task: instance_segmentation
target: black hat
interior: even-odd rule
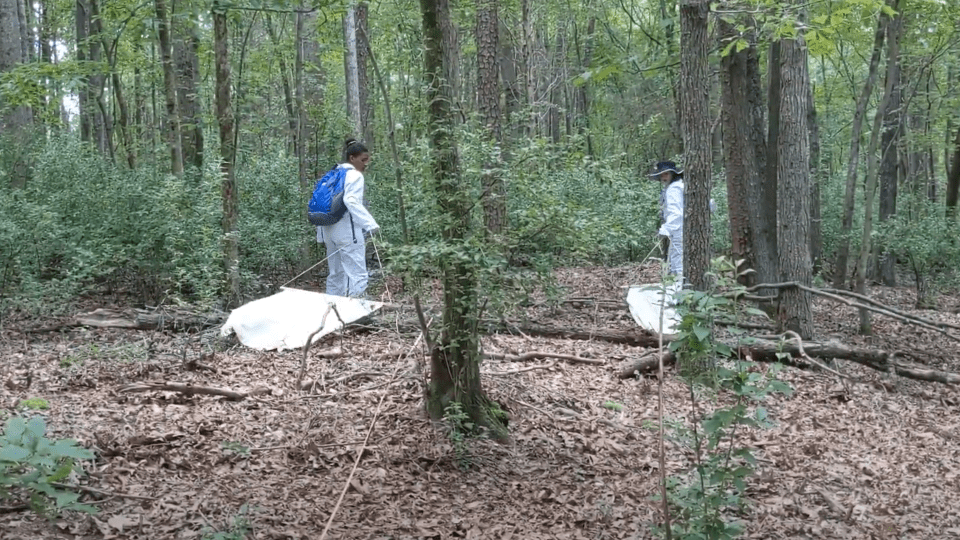
[[[656,177],[663,173],[668,171],[672,172],[676,175],[679,176],[683,174],[682,169],[678,169],[676,165],[673,161],[661,161],[656,164],[656,170],[648,175],[651,177]]]

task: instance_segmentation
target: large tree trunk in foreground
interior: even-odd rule
[[[802,36],[781,41],[781,91],[778,174],[777,220],[778,225],[779,272],[783,280],[796,281],[809,287],[812,283],[812,267],[809,248],[810,194],[809,146],[806,99],[809,83],[806,51]],[[794,331],[806,339],[813,337],[814,329],[810,294],[799,289],[781,290],[777,318],[780,328]]]
[[[758,266],[754,228],[756,220],[751,214],[759,215],[761,206],[758,202],[756,193],[750,194],[759,184],[757,177],[761,174],[763,157],[757,155],[756,141],[751,137],[755,121],[754,114],[757,104],[750,101],[758,96],[752,93],[751,81],[758,75],[757,56],[755,38],[751,35],[751,45],[740,51],[731,51],[721,59],[721,79],[722,95],[721,110],[724,135],[723,153],[727,182],[727,193],[732,254],[735,261],[743,261],[740,269],[750,268],[756,270]],[[733,24],[720,19],[718,23],[721,34],[721,47],[725,47],[729,40],[736,39],[739,35]],[[745,284],[750,285],[757,282],[755,274],[746,274]]]
[[[707,291],[710,260],[710,238],[711,234],[709,205],[712,170],[709,106],[710,81],[708,75],[708,59],[709,41],[708,24],[709,4],[704,0],[686,0],[681,5],[681,78],[682,132],[684,143],[684,193],[683,260],[684,280],[696,290]]]
[[[506,200],[506,191],[501,173],[502,161],[500,152],[501,140],[501,121],[499,67],[497,56],[499,46],[498,17],[499,0],[477,0],[477,23],[476,28],[478,81],[477,86],[477,105],[487,143],[490,147],[488,158],[484,160],[481,182],[485,226],[490,234],[499,235],[507,228]]]
[[[505,425],[492,411],[482,389],[479,368],[480,356],[477,320],[479,309],[477,294],[477,276],[471,263],[454,258],[441,262],[444,307],[439,342],[431,346],[431,372],[427,395],[427,409],[432,418],[442,418],[450,405],[456,404],[475,424],[490,427],[499,438],[505,436]],[[471,233],[469,216],[470,192],[462,183],[455,133],[455,123],[451,84],[453,43],[448,0],[420,0],[424,43],[424,72],[429,116],[428,121],[431,148],[430,167],[440,209],[442,238],[447,244],[468,250],[466,241]]]

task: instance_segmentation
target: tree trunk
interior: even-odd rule
[[[166,0],[155,0],[155,7],[157,18],[158,35],[163,73],[165,96],[167,146],[168,145],[171,161],[171,173],[179,178],[183,176],[183,156],[180,135],[181,131],[177,103],[177,84],[172,53],[171,35]]]
[[[177,93],[177,108],[181,125],[181,139],[184,165],[195,167],[199,173],[203,166],[204,143],[199,82],[200,73],[199,54],[199,39],[196,20],[187,13],[175,14],[173,28],[173,53],[176,73]]]
[[[594,154],[592,137],[590,133],[590,96],[588,90],[589,84],[586,80],[579,85],[577,94],[578,106],[578,116],[576,120],[579,135],[585,135],[586,148],[585,149],[587,156],[593,156]],[[581,67],[584,72],[590,70],[592,64],[594,44],[596,17],[591,15],[588,23],[586,40],[583,49],[583,54]]]
[[[758,180],[755,199],[751,204],[758,225],[755,236],[758,265],[758,282],[776,282],[779,275],[777,212],[778,202],[779,134],[780,126],[781,86],[781,41],[773,41],[770,45],[767,62],[768,80],[767,94],[766,143],[763,147],[763,161],[757,164],[763,166]],[[763,107],[759,107],[755,122],[757,126],[762,126],[763,122],[760,113]],[[762,140],[764,133],[755,131],[758,140]]]
[[[25,145],[22,137],[32,122],[32,115],[29,108],[22,106],[11,108],[6,106],[0,96],[0,134],[5,140],[0,152],[9,153],[9,157],[3,155],[12,165],[9,181],[11,187],[21,188],[26,185],[29,174],[29,168],[25,157],[27,153],[23,147]],[[12,69],[23,61],[23,52],[17,6],[17,0],[0,0],[0,75]],[[10,150],[6,150],[8,143]]]
[[[758,161],[763,157],[756,155],[756,147],[752,135],[755,119],[754,114],[757,104],[751,102],[751,70],[757,67],[749,64],[757,61],[755,37],[751,32],[749,47],[739,51],[732,50],[721,58],[721,111],[724,137],[723,152],[727,184],[727,194],[730,225],[731,253],[735,261],[743,261],[739,268],[757,269],[758,265],[751,215],[761,205],[751,206],[751,184],[757,184],[756,179],[751,182],[750,177],[758,175]],[[739,35],[732,23],[719,19],[718,24],[722,49],[730,39],[736,39]],[[756,282],[756,274],[746,274],[743,284],[750,285]]]
[[[951,162],[950,171],[947,184],[946,203],[947,212],[949,216],[955,216],[957,212],[956,210],[958,201],[958,191],[960,191],[960,128],[958,128],[954,145],[955,146]]]
[[[477,0],[477,25],[476,30],[478,79],[477,88],[477,102],[479,114],[489,147],[484,162],[481,180],[485,227],[492,235],[499,235],[505,231],[507,224],[506,201],[506,192],[501,172],[503,164],[500,152],[501,138],[501,126],[499,64],[497,58],[499,43],[498,20],[499,0]]]
[[[375,152],[375,140],[374,111],[373,100],[370,99],[370,84],[368,74],[367,61],[369,56],[367,47],[357,46],[357,54],[358,98],[360,113],[361,132],[363,141],[368,148]],[[366,1],[361,1],[356,8],[356,26],[358,36],[368,35],[368,5]]]
[[[873,50],[868,70],[867,78],[857,102],[851,129],[850,141],[850,150],[848,161],[840,239],[836,261],[833,282],[834,288],[842,288],[846,280],[850,249],[850,235],[852,230],[857,174],[860,155],[860,141],[863,121],[876,80],[885,34],[885,30],[889,17],[881,11],[876,28]]]
[[[890,106],[898,68],[896,59],[899,55],[899,26],[900,16],[898,13],[888,25],[890,39],[888,43],[886,84],[882,98],[876,110],[871,136],[866,155],[867,163],[867,181],[865,189],[863,231],[857,268],[855,285],[857,294],[866,294],[866,280],[867,270],[871,265],[870,259],[873,228],[873,211],[878,181],[878,170],[877,149],[886,111]],[[860,309],[860,333],[864,335],[872,334],[871,314],[867,309]],[[888,0],[888,4],[895,10],[897,6],[897,0]]]
[[[78,117],[80,128],[80,141],[91,143],[92,119],[94,112],[94,106],[90,96],[89,75],[81,75],[81,79],[77,94]],[[87,4],[82,0],[76,0],[75,9],[75,32],[77,43],[75,56],[78,64],[83,65],[88,59],[88,40],[90,13]],[[5,0],[12,4],[17,0]]]
[[[801,34],[797,38],[781,40],[781,68],[778,179],[777,210],[778,232],[779,270],[782,281],[795,281],[808,286],[812,285],[812,268],[809,245],[810,193],[809,143],[806,100],[809,83],[806,47]],[[810,293],[797,289],[781,290],[778,311],[778,321],[780,328],[794,331],[805,339],[812,338],[814,331]]]
[[[109,47],[105,36],[99,28],[97,34],[102,49],[106,52],[109,65],[114,98],[120,115],[118,123],[121,142],[124,147],[127,165],[132,170],[136,168],[136,147],[131,130],[128,105],[123,95],[122,82],[119,71],[116,65],[116,50]],[[100,16],[99,6],[95,0],[90,0],[90,6],[93,17],[99,20]]]
[[[710,269],[710,214],[709,205],[712,170],[709,100],[710,81],[708,74],[709,37],[708,30],[709,3],[705,0],[685,0],[680,4],[681,42],[681,76],[682,132],[684,144],[684,206],[683,237],[684,280],[696,290],[705,291],[709,285],[707,275]]]
[[[288,148],[290,153],[296,155],[297,149],[298,123],[295,110],[294,97],[290,81],[290,74],[286,60],[286,57],[282,50],[279,37],[274,29],[273,25],[272,18],[269,14],[265,14],[266,25],[269,36],[276,52],[280,77],[284,95],[284,105],[288,117],[289,139],[289,144]]]
[[[479,311],[475,269],[459,257],[441,261],[444,308],[440,339],[431,349],[431,376],[427,398],[427,408],[432,418],[441,418],[452,404],[456,403],[478,425],[488,426],[499,436],[506,435],[502,422],[493,414],[482,389],[479,367],[480,357],[477,321]],[[456,142],[451,82],[452,59],[450,53],[453,47],[448,0],[420,0],[423,24],[424,58],[424,73],[427,93],[429,133],[431,145],[430,167],[441,213],[441,231],[445,243],[463,249],[470,234],[469,208],[471,204],[469,190],[461,184],[460,167]]]
[[[820,157],[820,137],[816,106],[813,94],[812,82],[807,88],[806,97],[807,119],[809,134],[810,157],[811,193],[810,254],[813,272],[818,274],[822,261],[822,217],[820,199],[820,185],[822,180]]]
[[[900,35],[903,22],[902,16],[898,16],[895,24],[889,24],[887,33],[888,53],[888,76],[893,78],[890,100],[884,114],[881,148],[879,216],[880,222],[888,221],[896,212],[897,191],[900,178],[900,141],[902,130],[902,118],[901,111],[903,104],[901,86],[900,55],[889,57],[894,48],[892,44]],[[878,261],[878,274],[882,283],[887,286],[896,286],[896,253],[876,249],[874,256]],[[893,8],[899,11],[899,5]],[[900,3],[894,0],[895,5]]]
[[[219,0],[214,0],[213,10],[216,83],[215,96],[217,121],[219,125],[222,210],[223,258],[225,281],[226,306],[230,307],[240,305],[239,254],[237,232],[238,208],[238,196],[234,169],[235,159],[234,116],[231,99],[231,69],[229,55],[228,33],[226,12]]]
[[[346,104],[352,135],[358,139],[363,137],[363,129],[361,115],[358,56],[356,30],[356,6],[351,5],[347,10],[343,20],[344,38],[344,58],[346,89]]]

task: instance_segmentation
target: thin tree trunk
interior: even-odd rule
[[[798,282],[809,287],[812,283],[812,265],[810,260],[809,237],[810,202],[809,133],[806,125],[807,115],[806,93],[809,87],[806,47],[801,34],[797,38],[781,40],[781,97],[779,130],[778,189],[777,201],[779,266],[781,280]],[[778,322],[781,328],[794,331],[805,339],[812,338],[814,331],[810,293],[797,289],[781,290],[778,312]]]
[[[177,13],[173,19],[177,21],[173,26],[173,54],[175,65],[177,89],[177,108],[181,125],[181,140],[184,166],[193,166],[199,171],[203,168],[204,146],[199,80],[200,75],[199,54],[200,41],[197,30],[197,22],[187,13]]]
[[[165,97],[167,144],[169,149],[171,161],[171,172],[174,176],[183,177],[183,161],[182,146],[180,136],[181,131],[177,103],[176,78],[173,61],[170,28],[166,0],[155,0],[155,5],[161,60],[163,71]]]
[[[351,5],[347,10],[343,20],[344,40],[344,64],[345,68],[347,109],[353,136],[357,138],[363,138],[363,129],[361,117],[359,81],[359,74],[356,32],[356,7]]]
[[[822,260],[822,217],[820,199],[820,187],[822,178],[820,158],[820,137],[816,106],[813,95],[812,82],[807,88],[806,102],[807,112],[807,121],[809,133],[810,157],[811,192],[810,254],[814,274],[819,273]]]
[[[214,0],[213,9],[216,86],[215,97],[217,118],[219,126],[222,211],[223,259],[225,282],[226,306],[240,305],[239,249],[237,234],[238,206],[238,197],[235,175],[234,115],[231,98],[231,72],[226,11],[219,0]]]
[[[290,82],[290,75],[285,56],[282,51],[279,38],[273,26],[272,18],[269,13],[265,13],[265,17],[268,34],[275,49],[284,96],[284,105],[288,117],[289,139],[290,143],[289,147],[289,151],[295,155],[297,151],[297,128],[298,124],[295,110],[294,97]]]
[[[870,259],[873,228],[873,211],[878,181],[878,162],[876,154],[883,125],[883,121],[887,108],[890,106],[898,67],[896,59],[899,55],[899,27],[900,15],[898,14],[888,25],[891,40],[888,44],[887,61],[887,78],[883,96],[876,110],[870,141],[866,155],[867,163],[867,183],[865,189],[863,230],[855,283],[857,293],[866,295],[866,281],[867,269],[871,266]],[[872,334],[871,314],[867,309],[860,309],[860,333],[864,335]],[[895,10],[897,6],[897,0],[888,0],[888,4]]]
[[[850,237],[852,230],[857,174],[860,155],[860,141],[863,122],[874,86],[878,76],[878,69],[885,36],[885,29],[890,17],[881,11],[877,24],[872,55],[870,61],[867,77],[857,102],[851,130],[850,143],[843,209],[843,218],[841,224],[840,243],[835,264],[835,271],[833,282],[834,288],[842,288],[846,280],[850,249]]]
[[[957,212],[958,194],[960,190],[960,128],[958,128],[956,138],[954,144],[955,145],[947,184],[946,203],[947,212],[949,216],[955,216]]]
[[[362,137],[366,147],[374,151],[376,147],[374,117],[375,109],[373,105],[373,101],[370,97],[370,85],[367,67],[368,49],[358,44],[357,49],[358,104]],[[367,35],[369,7],[366,1],[360,1],[356,9],[356,30],[359,43],[360,36]]]
[[[710,241],[711,233],[709,204],[712,173],[712,143],[710,130],[708,60],[709,44],[708,23],[709,5],[707,0],[684,0],[680,5],[681,39],[681,76],[682,132],[684,144],[684,191],[683,260],[684,280],[696,290],[705,291],[709,287],[708,276],[710,261]]]

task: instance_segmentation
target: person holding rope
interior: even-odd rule
[[[324,243],[327,251],[329,271],[326,283],[326,293],[337,296],[362,297],[365,293],[368,282],[368,274],[366,266],[365,235],[372,235],[379,230],[379,225],[367,209],[364,203],[365,179],[363,174],[370,161],[370,153],[362,143],[350,137],[345,143],[344,160],[338,167],[347,169],[344,184],[344,203],[347,209],[342,218],[333,225],[317,227],[317,241]]]
[[[683,271],[683,230],[684,208],[684,193],[683,172],[673,161],[661,161],[657,163],[655,171],[648,176],[653,177],[658,177],[665,187],[661,195],[661,215],[663,222],[658,232],[659,239],[668,241],[667,256],[669,264],[669,274],[678,276],[682,281]]]

